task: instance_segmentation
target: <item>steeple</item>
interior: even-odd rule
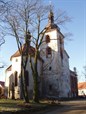
[[[48,23],[46,27],[49,29],[47,30],[57,28],[58,30],[58,26],[54,23],[54,14],[51,8],[50,7],[50,11],[48,17]]]
[[[54,15],[52,10],[50,9],[49,15],[48,18],[48,24],[54,24]]]

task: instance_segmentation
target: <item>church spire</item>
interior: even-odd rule
[[[53,24],[54,22],[54,15],[52,10],[51,8],[49,14],[48,18],[48,22],[49,24]]]
[[[50,9],[48,17],[48,23],[46,27],[49,29],[47,30],[57,28],[59,27],[54,23],[54,15],[51,4],[50,5]]]
[[[51,0],[50,2],[50,9],[48,17],[48,24],[50,24],[50,25],[54,23],[54,18],[53,9],[52,11],[53,7],[51,3]]]

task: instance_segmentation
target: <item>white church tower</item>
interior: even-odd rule
[[[53,10],[51,10],[48,17],[48,25],[46,26],[47,28],[47,33],[46,31],[45,36],[43,40],[44,43],[42,45],[40,51],[41,57],[42,57],[44,61],[43,66],[43,74],[42,79],[43,77],[42,81],[43,93],[44,98],[46,96],[65,97],[71,96],[70,95],[70,78],[69,61],[69,57],[67,53],[64,48],[64,35],[60,32],[60,28],[55,24],[54,23],[54,15],[52,11]]]

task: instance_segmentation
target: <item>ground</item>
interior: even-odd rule
[[[65,101],[61,102],[61,103],[60,107],[56,106],[58,107],[55,107],[52,109],[48,111],[45,111],[41,113],[36,113],[39,114],[86,114],[86,100],[79,100],[75,101]]]
[[[8,111],[11,112],[6,114],[12,114],[10,113],[14,111],[14,113],[17,112],[20,114],[29,114],[27,113],[32,114],[86,114],[86,99],[79,100],[65,101],[61,101],[58,103],[57,101],[57,104],[47,104],[43,102],[44,103],[38,104],[31,104],[27,105],[29,104],[24,104],[23,101],[9,100],[1,100],[0,98],[0,112]]]

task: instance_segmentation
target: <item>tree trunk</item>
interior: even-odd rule
[[[14,90],[15,92],[14,87],[14,83],[12,83],[12,99],[15,99],[15,95],[13,94],[15,94]]]
[[[37,76],[38,78],[38,74],[35,70],[33,78],[34,79],[34,83],[33,94],[33,101],[39,103],[39,98],[38,87],[38,83]]]
[[[28,91],[27,85],[26,83],[26,79],[25,75],[26,77],[25,73],[26,69],[24,67],[24,88],[25,98],[25,102],[28,103],[29,102]]]
[[[38,87],[39,89],[38,84],[38,77],[37,64],[38,52],[38,51],[37,49],[35,53],[34,64],[34,69],[33,78],[34,82],[34,86],[33,90],[34,88],[33,93],[33,101],[39,103],[39,94]]]
[[[26,68],[23,67],[23,55],[21,55],[21,85],[23,97],[26,103],[30,102],[29,101],[28,92],[25,78],[25,72]]]

